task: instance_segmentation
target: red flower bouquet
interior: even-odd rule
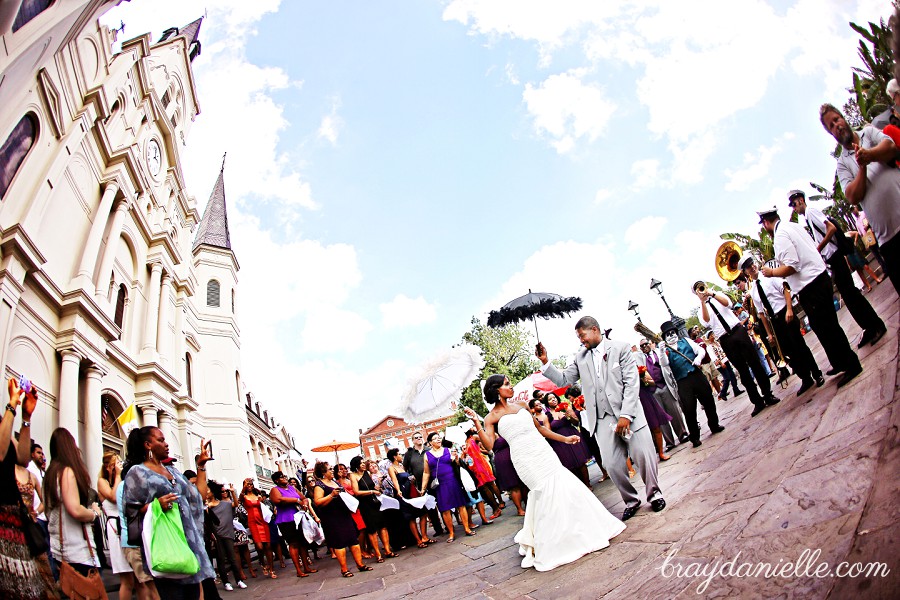
[[[572,406],[574,410],[579,411],[584,411],[585,401],[584,396],[580,395],[572,401]]]

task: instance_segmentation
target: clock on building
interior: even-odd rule
[[[394,426],[394,422],[392,419],[388,419],[386,423],[386,424],[388,427],[392,427]]]
[[[149,171],[152,176],[157,176],[161,169],[162,157],[160,147],[158,141],[155,139],[151,139],[148,143],[146,160]]]

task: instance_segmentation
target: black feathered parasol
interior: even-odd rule
[[[527,320],[531,320],[534,324],[537,336],[537,329],[535,317],[545,318],[559,318],[567,315],[582,308],[582,300],[577,297],[566,297],[552,293],[535,293],[530,290],[527,294],[510,301],[498,310],[489,312],[487,323],[488,327],[498,327]]]

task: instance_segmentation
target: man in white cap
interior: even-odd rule
[[[851,347],[844,331],[838,321],[832,298],[833,287],[824,262],[810,236],[802,226],[794,223],[781,221],[776,207],[757,212],[760,223],[773,236],[775,257],[780,265],[776,268],[764,267],[760,270],[765,277],[784,277],[793,291],[797,293],[800,302],[809,319],[810,325],[817,335],[832,366],[827,375],[843,374],[837,387],[844,386],[861,373],[863,369],[858,357]]]
[[[844,232],[833,223],[821,210],[807,205],[805,194],[802,190],[792,190],[788,195],[788,205],[796,212],[804,217],[819,251],[832,273],[832,279],[850,313],[864,332],[856,348],[861,348],[869,343],[873,345],[879,341],[887,331],[885,324],[853,282],[846,256],[851,253],[852,243],[846,239]]]
[[[784,356],[790,364],[794,372],[801,380],[801,385],[797,392],[798,396],[803,394],[815,384],[821,387],[826,382],[802,335],[799,324],[799,319],[794,316],[790,285],[782,277],[766,277],[760,273],[755,259],[748,255],[741,263],[742,270],[749,282],[749,292],[756,307],[760,309],[759,313],[770,339],[770,343],[774,344],[776,340]]]

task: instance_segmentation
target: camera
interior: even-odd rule
[[[33,387],[31,382],[28,378],[21,374],[18,384],[21,391],[25,393],[29,393],[32,391]]]

